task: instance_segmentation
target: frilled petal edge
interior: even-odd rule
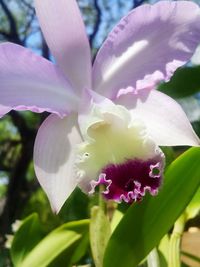
[[[95,60],[93,68],[93,88],[99,93],[113,99],[117,96],[119,90],[131,86],[136,90],[142,89],[146,87],[152,88],[161,80],[168,80],[177,68],[189,60],[194,52],[200,40],[200,9],[198,5],[189,1],[160,1],[153,5],[146,4],[135,9],[122,19],[116,27],[111,32],[99,51]]]

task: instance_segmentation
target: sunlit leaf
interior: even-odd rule
[[[157,197],[147,197],[140,203],[132,205],[128,210],[111,237],[105,253],[104,263],[104,267],[122,267],[134,267],[156,246],[164,235],[169,231],[173,224],[183,211],[192,198],[200,183],[199,177],[200,169],[200,148],[191,148],[172,163],[169,167],[166,173],[163,186]]]
[[[89,247],[89,220],[83,220],[78,222],[71,222],[64,225],[62,226],[67,226],[68,231],[69,230],[76,231],[77,233],[81,233],[81,239],[79,239],[72,245],[65,250],[48,265],[48,267],[53,267],[57,266],[62,267],[62,266],[66,267],[70,267],[79,261],[86,253]]]
[[[75,222],[67,223],[56,229],[49,234],[38,243],[19,263],[19,260],[17,266],[24,267],[36,267],[57,266],[62,267],[67,266],[71,266],[71,262],[74,260],[78,260],[82,255],[79,250],[77,254],[76,250],[79,246],[87,234],[88,230],[89,220],[79,221]],[[59,265],[55,264],[56,261]],[[15,242],[17,247],[17,240],[16,242]],[[67,254],[70,257],[66,257]],[[83,254],[85,251],[83,249]],[[23,244],[21,247],[23,248]],[[30,241],[31,244],[31,238]]]
[[[28,254],[39,242],[43,237],[43,235],[37,214],[32,214],[23,221],[20,227],[17,232],[16,232],[12,243],[11,250],[11,257],[13,262],[16,267],[21,265],[24,259]]]

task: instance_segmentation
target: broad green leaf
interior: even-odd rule
[[[89,199],[87,195],[82,192],[77,186],[70,196],[66,201],[61,210],[59,213],[59,217],[63,219],[64,221],[65,222],[79,220],[81,220],[89,217],[88,207],[89,203]]]
[[[76,232],[67,230],[69,231],[60,231],[56,233],[52,234],[39,243],[39,245],[35,247],[31,253],[27,256],[23,262],[22,261],[21,267],[35,267],[39,266],[41,267],[45,267],[52,263],[63,251],[64,250],[69,247],[70,248],[75,242],[81,238],[81,235],[76,233]]]
[[[57,266],[62,267],[66,266],[70,266],[70,263],[74,255],[74,251],[78,245],[77,241],[81,242],[84,235],[88,230],[89,220],[84,220],[75,222],[67,223],[56,229],[49,234],[36,245],[25,258],[21,263],[19,267],[36,267]],[[50,264],[57,262],[55,261],[59,262],[59,265],[52,265]],[[68,253],[70,250],[70,257],[67,258],[65,257]],[[65,251],[66,255],[63,255]],[[75,244],[76,242],[76,246],[74,246]]]
[[[186,67],[177,69],[175,73],[169,82],[165,83],[162,84],[158,86],[159,91],[163,92],[174,98],[180,98],[192,95],[200,91],[200,66],[196,66],[194,67]]]
[[[104,253],[107,243],[109,239],[111,230],[109,221],[104,212],[102,208],[95,205],[92,209],[91,214],[90,233],[90,240],[91,248],[95,264],[96,267],[102,267]]]
[[[32,212],[36,212],[38,215],[40,219],[42,228],[43,228],[45,235],[61,225],[61,224],[65,222],[63,221],[59,218],[61,217],[54,214],[51,209],[47,197],[44,192],[41,188],[38,188],[30,197],[24,208],[23,213],[23,217],[27,216]],[[30,174],[30,171],[27,172]]]
[[[175,161],[176,156],[174,151],[172,147],[168,147],[164,146],[166,147],[161,147],[161,148],[165,155],[165,166],[167,167],[171,164],[174,159]]]
[[[169,231],[173,224],[183,211],[192,198],[200,183],[199,174],[200,176],[200,148],[191,148],[174,161],[168,168],[165,177],[163,186],[156,197],[147,196],[141,203],[133,204],[128,210],[109,240],[105,253],[104,262],[104,267],[122,267],[136,267],[141,261],[159,242],[164,235]]]
[[[89,220],[83,220],[79,222],[81,223],[71,222],[66,224],[69,230],[72,230],[82,234],[82,235],[81,239],[79,239],[72,245],[65,250],[54,260],[47,266],[49,267],[53,267],[57,266],[62,267],[62,266],[66,267],[70,267],[72,266],[80,260],[86,253],[89,247]]]
[[[36,245],[43,237],[43,235],[37,214],[32,214],[23,221],[20,227],[16,233],[15,233],[11,248],[11,257],[15,267],[20,266],[22,262],[27,255]]]

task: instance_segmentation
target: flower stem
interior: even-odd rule
[[[160,263],[158,253],[156,248],[154,248],[149,254],[147,257],[147,263],[148,267],[160,267]]]
[[[181,237],[184,230],[185,222],[185,216],[183,215],[181,215],[177,221],[175,223],[173,231],[170,238],[169,247],[169,266],[172,267],[179,267],[181,266],[180,255],[180,249]]]
[[[109,220],[105,212],[106,210],[106,204],[103,196],[102,193],[104,190],[104,186],[100,186],[99,191],[99,206],[93,206],[91,210],[90,231],[90,243],[93,257],[94,261],[96,267],[101,267],[103,266],[103,262],[104,252],[111,233],[111,229]]]
[[[104,185],[101,184],[99,187],[99,206],[104,213],[105,213],[106,209],[106,206],[104,198],[102,194],[102,192],[103,192],[105,188],[104,189]]]

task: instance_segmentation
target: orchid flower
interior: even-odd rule
[[[93,67],[91,61],[90,48],[79,9],[75,0],[35,0],[36,11],[43,34],[50,49],[58,65],[56,65],[25,48],[11,43],[1,43],[0,48],[0,117],[12,110],[30,110],[34,112],[40,112],[47,111],[52,113],[42,124],[38,132],[34,147],[34,165],[37,178],[48,196],[53,210],[58,212],[69,195],[77,185],[86,193],[93,194],[99,185],[104,185],[102,193],[106,199],[131,203],[142,199],[146,192],[156,195],[161,184],[165,160],[164,155],[159,146],[174,146],[178,145],[199,146],[199,141],[181,107],[171,98],[155,89],[158,82],[169,80],[175,70],[189,60],[193,54],[200,40],[200,8],[195,4],[188,1],[162,1],[152,5],[146,4],[135,9],[125,16],[111,32],[97,54]]]

